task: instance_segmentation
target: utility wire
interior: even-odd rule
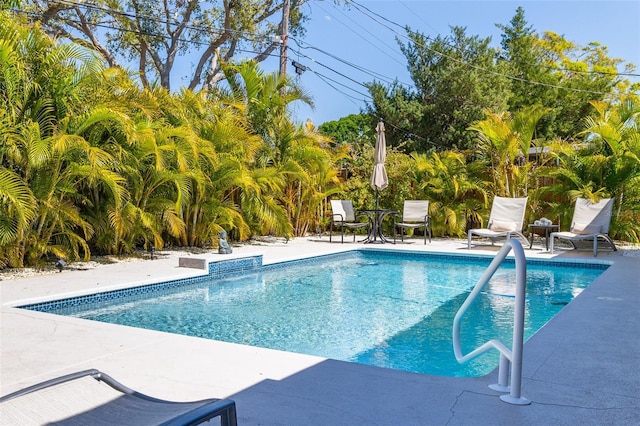
[[[355,9],[359,11],[374,21],[388,29],[398,36],[421,47],[431,51],[438,55],[460,63],[467,66],[496,75],[505,77],[510,79],[553,88],[557,88],[577,92],[583,92],[607,95],[611,93],[590,91],[588,90],[568,88],[525,79],[505,74],[500,73],[480,67],[452,57],[436,50],[428,46],[418,44],[413,40],[404,34],[398,32],[389,26],[380,21],[379,19],[383,20],[394,26],[404,29],[403,26],[375,12],[353,0],[349,0],[351,4],[355,5]],[[583,73],[594,74],[600,74],[622,76],[627,76],[640,77],[640,74],[600,71],[582,71]],[[551,67],[547,67],[561,71],[579,72],[581,71],[563,68]],[[425,36],[428,40],[433,40],[430,36]],[[530,64],[523,64],[526,65],[534,66]],[[375,14],[375,17],[370,16]]]
[[[608,95],[612,93],[599,92],[568,88],[529,80],[500,73],[470,64],[444,54],[426,46],[421,46],[439,55],[479,70],[523,82],[572,91]],[[394,26],[405,29],[402,26],[380,15],[355,1],[351,0],[357,10],[380,25],[390,30],[399,37],[412,42],[414,41],[385,24],[370,15],[374,15]],[[310,45],[302,46],[295,40],[301,48],[316,50],[329,56],[351,67],[374,77],[380,78],[388,83],[391,79],[342,59],[319,48]],[[131,19],[139,18],[140,16],[111,9],[107,9],[93,4],[76,2],[68,0],[60,0],[63,3],[78,7],[92,8],[107,13],[119,14]],[[187,25],[186,28],[198,31],[210,33],[212,31],[230,31],[243,36],[250,40],[255,40],[265,36],[258,34],[232,30],[219,30]],[[136,30],[119,28],[103,24],[95,23],[96,27],[133,33],[140,35],[148,35],[161,38],[168,38],[166,34],[157,34]],[[351,81],[364,87],[366,86],[343,73],[338,72],[334,69],[298,52],[302,55],[335,73]],[[142,16],[142,18],[153,22],[168,25],[178,25],[180,23]],[[636,76],[640,75],[628,73],[616,73],[580,71],[574,70],[566,70],[564,71]],[[180,42],[196,44],[200,46],[207,46],[211,44],[202,42],[180,38]],[[236,49],[240,52],[256,54],[262,53],[244,49]],[[80,22],[66,18],[70,22],[80,24]],[[563,70],[553,67],[548,67],[552,69]],[[399,82],[407,87],[412,86]],[[278,55],[270,54],[269,56],[275,57]],[[359,8],[366,9],[366,13]],[[339,20],[341,24],[347,26]]]
[[[343,73],[336,70],[321,63],[320,62],[314,61],[314,62],[323,67],[346,79],[352,82],[365,88],[369,88],[365,84],[354,79],[348,76]]]
[[[404,133],[405,138],[409,138],[414,139],[421,140],[435,147],[445,150],[451,148],[434,142],[428,139],[413,132],[398,126],[385,120],[384,121],[385,125],[387,125],[395,129],[399,132]]]
[[[321,80],[326,84],[338,92],[347,97],[349,101],[353,103],[354,105],[358,106],[360,105],[353,100],[361,101],[364,99],[354,97],[354,96],[349,94],[338,88],[328,81],[336,82],[335,83],[345,87],[350,90],[355,91],[355,90],[336,81],[330,78],[311,69],[308,69],[313,73]],[[361,94],[365,97],[368,95]],[[356,92],[359,93],[361,92]]]
[[[360,95],[364,98],[368,98],[369,100],[373,100],[373,98],[367,93],[360,92],[353,88],[347,85],[329,77],[318,72],[309,67],[307,67],[307,71],[308,70],[319,76],[331,81],[339,85]],[[362,85],[365,87],[367,86]]]
[[[355,69],[371,76],[379,79],[384,81],[388,83],[392,83],[396,81],[404,86],[409,87],[409,88],[414,86],[407,83],[398,81],[397,78],[392,78],[368,69],[341,58],[324,50],[314,46],[306,44],[305,42],[296,40],[295,38],[289,38],[292,40],[298,45],[300,49],[309,49],[317,51],[338,61]],[[308,56],[303,54],[299,51],[294,51],[300,55],[305,57],[315,62],[316,60]]]
[[[76,7],[82,6],[88,9],[92,9],[111,14],[117,14],[134,20],[141,17],[145,20],[161,24],[178,26],[182,24],[177,21],[174,22],[142,15],[137,15],[113,9],[104,8],[93,3],[80,2],[68,0],[59,0],[60,3]],[[209,34],[213,31],[215,33],[221,33],[229,32],[244,36],[248,40],[256,41],[264,38],[268,38],[268,34],[260,34],[230,29],[204,28],[200,26],[192,25],[185,25],[185,28]],[[553,70],[567,72],[586,74],[594,74],[622,76],[640,77],[640,74],[632,73],[588,70],[578,70],[556,67],[540,64],[535,65]],[[356,9],[376,22],[381,23],[358,8],[359,7],[376,16],[399,28],[404,29],[402,25],[390,20],[353,0],[348,3],[356,5]],[[373,37],[378,40],[386,46],[392,48],[385,43],[367,29],[340,11],[345,16]],[[336,18],[339,22],[380,51],[378,45],[374,44],[357,32],[353,31],[351,27],[345,24]],[[387,26],[385,26],[398,36],[411,41],[407,36],[394,30]],[[201,45],[209,45],[206,43],[181,39],[180,41],[192,42]],[[502,74],[498,74],[510,78],[524,80],[517,77]],[[440,52],[430,49],[440,55],[455,60]],[[400,1],[403,6],[414,13],[404,2]],[[118,30],[120,28],[105,27],[103,23],[100,27]],[[516,62],[517,64],[535,66],[531,64]],[[534,84],[538,84],[547,85],[544,83],[529,81]],[[148,32],[138,32],[137,34],[145,35]],[[164,37],[163,35],[155,34],[156,37]],[[490,72],[496,73],[494,71],[477,68]],[[600,94],[603,92],[593,92],[592,93]],[[427,39],[434,40],[430,37],[426,36]],[[322,10],[327,11],[318,5]],[[464,63],[469,66],[474,65]],[[581,89],[571,89],[576,91]],[[555,86],[557,89],[562,87]],[[392,57],[384,52],[387,56]],[[390,58],[397,62],[394,58]]]
[[[419,18],[424,24],[432,29],[436,34],[440,33],[440,31],[435,28],[423,19],[422,19],[421,15],[417,13],[408,6],[405,1],[397,1],[413,15]]]
[[[333,16],[333,18],[354,34],[391,59],[401,65],[405,64],[390,55],[382,49],[381,49],[380,45],[371,42],[369,38],[363,36],[361,32],[355,31],[352,26],[346,24],[339,19]],[[395,49],[387,44],[376,35],[367,28],[363,26],[352,18],[348,16],[341,10],[339,10],[335,4],[332,4],[334,9],[339,12],[357,26],[362,29],[362,31],[368,34],[373,38],[379,41],[380,43],[388,48],[395,54],[397,53]],[[321,5],[320,1],[315,5],[319,8],[329,14]]]
[[[243,36],[248,40],[256,41],[262,38],[266,38],[266,35],[251,33],[228,29],[217,29],[203,28],[199,26],[185,25],[185,28],[209,34],[212,30],[219,33],[232,32]],[[137,19],[141,16],[125,12],[112,9],[108,9],[91,3],[81,3],[69,0],[60,0],[61,3],[70,5],[76,7],[82,6],[107,13],[118,14],[126,17],[130,19]],[[516,80],[542,85],[554,88],[563,88],[567,90],[580,91],[597,94],[609,94],[604,92],[597,92],[578,89],[570,89],[560,86],[556,86],[499,73],[457,60],[461,63],[491,73],[503,76]],[[628,76],[636,76],[640,77],[640,74],[626,73],[616,73],[604,71],[594,71],[576,70],[540,65],[546,68],[559,71],[588,74],[598,74]],[[363,8],[370,13],[400,28],[404,28],[401,25],[394,22],[358,3],[352,0],[351,3],[356,5],[356,9],[370,18],[370,15],[357,8],[359,7]],[[161,24],[178,26],[180,23],[161,19],[143,16],[143,19]],[[192,40],[180,39],[178,41],[197,44],[201,46],[208,46],[208,43],[198,42]],[[398,36],[410,40],[404,35],[386,26]],[[433,49],[430,50],[442,56],[447,57],[455,61],[455,59]],[[118,30],[124,30],[103,25],[97,23],[96,26]],[[139,35],[149,35],[149,33],[140,31],[136,32],[132,31]],[[256,52],[244,50],[239,50],[249,53],[259,54],[261,52]],[[158,34],[152,34],[156,37],[165,37],[164,35]],[[366,31],[370,34],[375,37],[373,34],[361,26]],[[377,19],[373,18],[376,22],[380,23]],[[355,21],[349,17],[350,20],[355,23]],[[372,46],[378,48],[377,44]],[[428,46],[422,46],[428,49]],[[350,29],[351,27],[344,25]],[[360,33],[356,33],[361,37]],[[368,43],[370,41],[365,38]],[[345,64],[349,65],[346,61]]]
[[[300,57],[303,57],[339,75],[352,81],[361,86],[368,87],[363,83],[359,82],[350,77],[343,74],[331,67],[319,61],[314,58],[299,51],[300,50],[292,49],[291,50]],[[364,73],[372,77],[377,78],[390,84],[394,81],[389,77],[387,77],[369,70],[365,68],[350,64],[349,62],[343,61],[336,57],[335,59]]]

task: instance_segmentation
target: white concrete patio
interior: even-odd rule
[[[59,375],[95,367],[138,391],[160,398],[184,401],[214,397],[235,399],[240,425],[633,425],[640,423],[640,257],[603,249],[596,259],[614,262],[611,267],[524,345],[523,395],[533,402],[527,406],[504,404],[488,386],[496,381],[497,372],[484,377],[463,379],[422,375],[314,357],[59,316],[14,308],[24,304],[190,276],[203,271],[178,267],[178,258],[172,256],[132,263],[117,263],[86,271],[65,271],[48,276],[0,281],[2,312],[0,327],[0,378],[2,395]],[[234,247],[234,254],[209,256],[233,256],[260,252],[267,263],[357,248],[361,244],[328,242],[328,237],[310,237],[272,244]],[[408,244],[384,245],[384,249],[493,254],[500,246],[476,245],[469,251],[464,240],[436,240],[426,246],[417,238]],[[534,245],[534,250],[525,250],[527,257],[594,259],[590,251],[558,251],[554,256]]]

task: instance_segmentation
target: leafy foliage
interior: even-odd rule
[[[196,0],[169,0],[161,2],[150,0],[100,0],[92,3],[78,2],[53,2],[41,0],[24,0],[23,8],[39,22],[48,33],[93,48],[112,68],[131,61],[136,67],[143,85],[147,89],[157,82],[168,90],[175,79],[174,64],[194,56],[195,65],[189,79],[188,89],[193,90],[212,87],[222,76],[220,65],[233,59],[240,51],[256,51],[254,59],[259,62],[265,59],[281,45],[272,38],[283,33],[281,26],[283,2],[247,0],[204,2]],[[303,34],[305,18],[302,7],[307,0],[291,0],[288,25],[290,34]]]
[[[83,46],[55,42],[38,27],[0,10],[0,267],[36,265],[61,257],[71,261],[98,253],[125,254],[139,248],[178,246],[216,246],[219,232],[225,230],[238,242],[256,235],[302,236],[327,226],[329,197],[352,199],[356,208],[373,208],[376,195],[383,206],[399,210],[406,199],[430,199],[434,235],[461,237],[470,226],[481,226],[493,196],[530,196],[530,215],[544,215],[568,223],[575,197],[616,198],[611,236],[628,241],[640,242],[640,97],[635,86],[622,82],[603,86],[612,96],[589,102],[584,114],[566,115],[578,132],[569,139],[545,137],[547,116],[561,117],[556,108],[535,104],[507,110],[503,99],[490,102],[467,85],[495,85],[496,93],[509,94],[499,78],[492,82],[463,69],[475,60],[491,67],[487,42],[455,30],[451,39],[437,39],[439,49],[450,49],[451,57],[442,58],[427,49],[407,46],[421,88],[413,92],[394,84],[390,90],[372,83],[377,109],[316,127],[313,123],[294,124],[289,111],[293,102],[311,102],[311,96],[291,80],[276,74],[264,74],[254,61],[220,64],[230,85],[196,92],[186,89],[174,94],[162,86],[138,84],[123,68],[108,67]],[[394,122],[387,126],[389,187],[377,194],[370,188],[376,123],[381,116],[414,125],[415,133],[408,133]],[[451,40],[475,49],[472,55],[448,45]],[[448,145],[470,147],[465,150],[441,149]],[[465,97],[456,97],[456,90],[468,91]],[[416,32],[415,41],[429,42]],[[515,89],[513,100],[523,94]],[[435,105],[442,109],[438,119]]]
[[[235,239],[243,240],[253,235],[274,234],[288,237],[304,233],[317,222],[317,207],[337,183],[332,153],[327,146],[328,140],[311,126],[294,126],[288,115],[287,105],[297,100],[308,101],[306,95],[288,80],[261,73],[254,63],[235,66],[239,83],[231,93],[222,91],[170,93],[162,87],[141,88],[121,69],[95,66],[94,58],[76,45],[57,45],[38,28],[21,25],[2,14],[2,43],[0,94],[10,108],[0,110],[0,122],[3,127],[0,155],[0,209],[7,220],[0,221],[0,260],[11,267],[37,263],[54,256],[73,260],[93,252],[123,254],[140,247],[162,247],[166,245],[215,245],[219,231],[228,229]]]
[[[369,85],[373,101],[368,111],[371,115],[382,117],[404,131],[400,133],[390,130],[388,139],[393,146],[406,145],[406,151],[427,152],[435,147],[440,150],[452,148],[467,149],[473,147],[473,135],[465,129],[474,122],[483,118],[485,109],[505,110],[510,96],[508,80],[503,76],[505,66],[495,61],[497,51],[489,46],[490,40],[467,35],[464,28],[452,27],[450,35],[431,39],[418,32],[407,29],[407,35],[411,41],[401,46],[401,50],[406,56],[411,77],[415,86],[415,92],[394,83],[388,90],[376,83]]]
[[[603,100],[617,87],[624,87],[627,83],[623,77],[617,74],[617,66],[623,60],[610,58],[606,47],[594,42],[582,47],[575,45],[556,33],[549,32],[539,35],[526,23],[524,8],[519,7],[509,25],[497,25],[503,30],[501,59],[505,64],[509,74],[516,77],[510,81],[512,95],[508,104],[508,110],[515,111],[537,103],[551,110],[539,121],[538,134],[547,139],[561,138],[566,139],[574,138],[582,129],[582,121],[592,111],[589,102]],[[634,66],[628,63],[627,70],[632,73]]]
[[[527,161],[530,148],[537,146],[534,140],[535,130],[538,121],[549,111],[537,105],[516,112],[513,117],[507,112],[498,113],[487,111],[487,118],[471,125],[469,129],[477,132],[479,143],[476,148],[478,160],[484,162],[491,175],[493,193],[498,196],[509,197],[521,197],[526,195],[528,191],[529,174],[533,165]]]

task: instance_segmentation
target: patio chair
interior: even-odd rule
[[[332,211],[330,227],[330,243],[332,240],[332,231],[334,227],[339,227],[341,230],[341,242],[344,243],[344,229],[347,228],[353,229],[354,241],[355,242],[356,235],[355,230],[359,228],[366,228],[368,234],[370,230],[370,220],[367,218],[366,222],[358,221],[356,219],[356,211],[355,211],[351,200],[330,200]]]
[[[519,237],[524,241],[529,242],[522,233],[525,213],[528,197],[520,198],[516,198],[500,197],[496,196],[493,201],[492,207],[487,228],[475,229],[468,230],[468,250],[471,246],[472,236],[474,235],[491,239],[492,245],[497,238],[506,237],[506,239],[510,239],[512,235]]]
[[[612,247],[613,251],[618,251],[612,239],[608,235],[613,205],[613,199],[603,199],[596,203],[592,203],[589,199],[577,198],[575,206],[571,226],[569,231],[559,232],[552,232],[550,235],[550,253],[554,253],[554,242],[555,238],[569,240],[576,249],[575,241],[593,239],[593,255],[597,257],[598,245],[598,237],[602,238]]]
[[[175,402],[158,399],[145,395],[128,388],[95,368],[66,375],[37,384],[7,395],[0,398],[0,416],[3,425],[24,425],[41,424],[76,425],[196,425],[218,417],[222,426],[233,426],[237,425],[235,402],[231,400],[210,399],[191,402]]]
[[[426,246],[427,240],[427,234],[430,244],[432,234],[429,211],[429,200],[405,200],[404,202],[402,216],[399,216],[400,222],[395,221],[396,217],[394,217],[394,244],[396,240],[396,232],[399,227],[401,230],[401,241],[404,241],[404,229],[407,228],[414,229],[423,228],[424,236],[424,243]]]

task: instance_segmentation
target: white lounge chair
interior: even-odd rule
[[[396,234],[397,228],[401,228],[401,240],[404,241],[404,228],[410,228],[415,229],[420,228],[424,228],[424,244],[426,245],[428,234],[429,242],[431,242],[431,228],[429,210],[429,200],[405,200],[404,203],[402,216],[400,218],[400,222],[396,222],[394,217],[394,244],[396,240]]]
[[[493,201],[492,207],[487,228],[475,229],[468,230],[468,248],[471,248],[472,235],[491,239],[492,243],[498,238],[506,237],[506,239],[510,239],[512,235],[520,237],[523,241],[528,242],[526,238],[522,233],[525,213],[528,197],[520,198],[516,198],[500,197],[496,196]]]
[[[370,222],[368,218],[365,222],[359,221],[356,220],[356,211],[355,211],[351,200],[330,200],[332,212],[330,227],[330,243],[332,240],[332,231],[334,227],[339,227],[341,230],[341,242],[344,242],[344,228],[350,228],[354,230],[354,242],[356,237],[355,229],[362,228],[366,228],[368,234],[370,229]]]
[[[157,399],[130,389],[98,370],[93,369],[70,374],[49,380],[6,395],[0,398],[0,418],[3,425],[49,424],[70,425],[197,425],[219,416],[221,426],[237,426],[235,401],[231,400],[210,399],[191,402],[176,402]]]
[[[593,239],[593,255],[597,257],[598,243],[598,237],[602,238],[611,245],[613,251],[618,251],[612,239],[608,235],[613,205],[613,199],[603,199],[596,203],[592,203],[589,199],[577,198],[575,206],[571,226],[569,231],[559,232],[552,232],[550,235],[550,252],[554,253],[554,240],[557,238],[568,240],[575,246],[574,241]]]

